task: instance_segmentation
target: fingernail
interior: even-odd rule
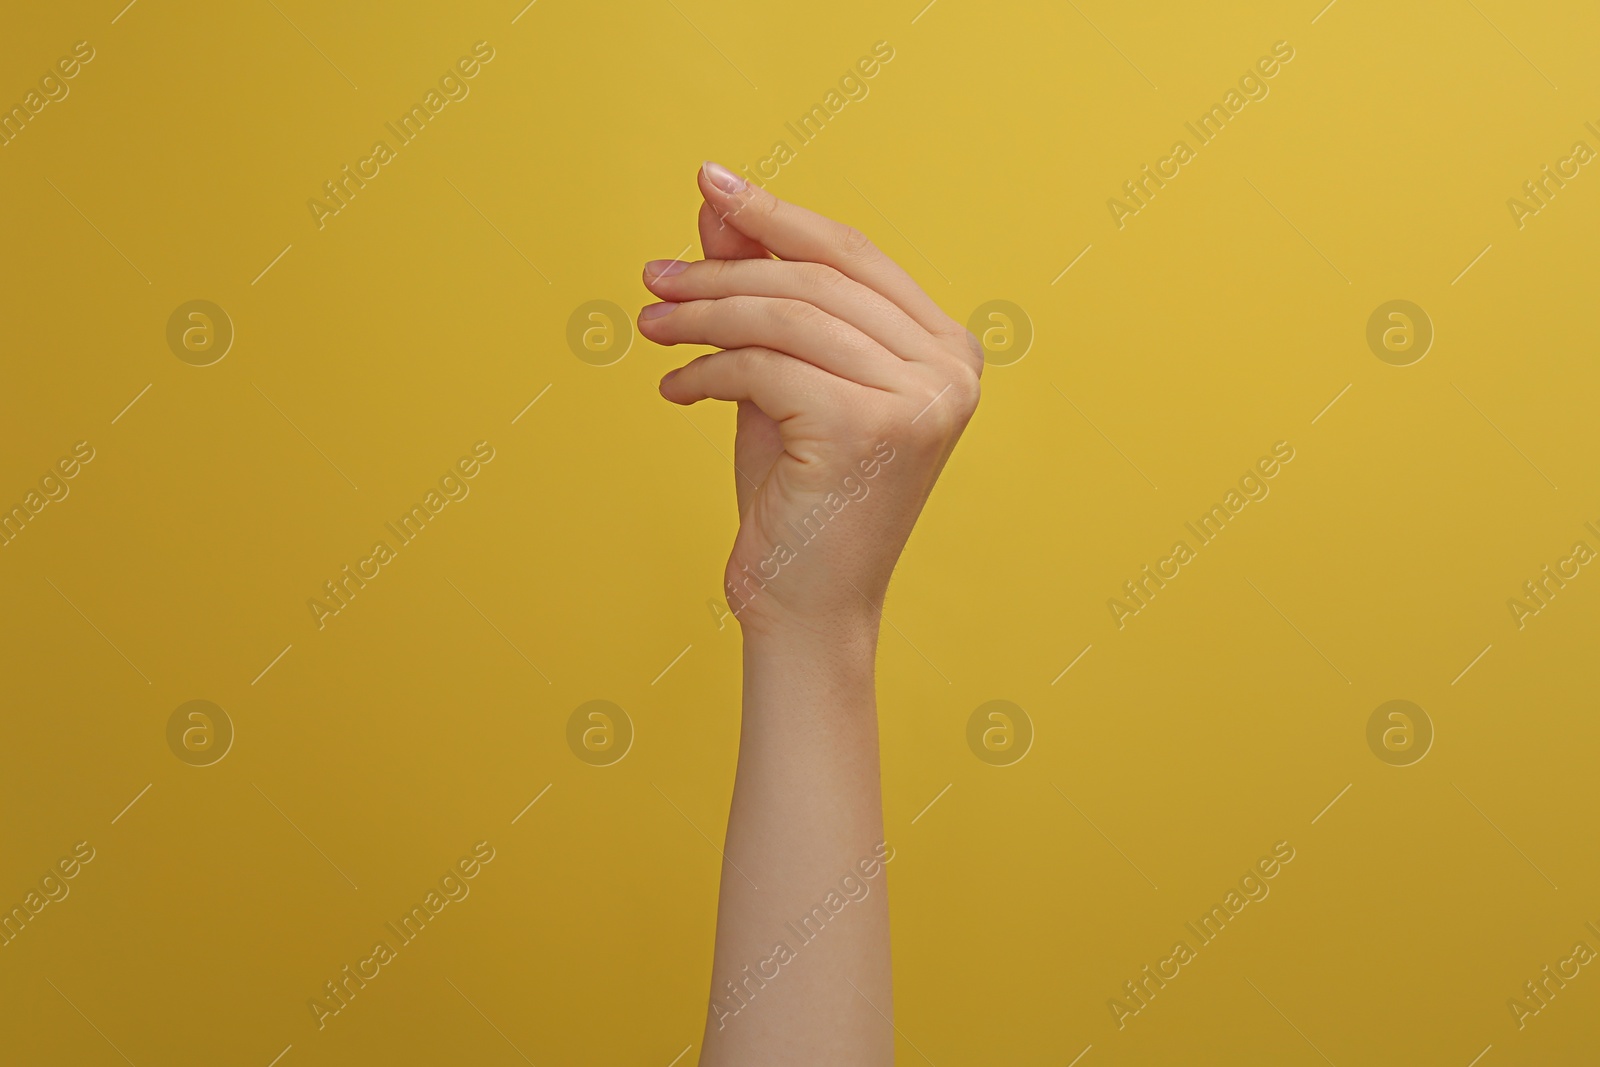
[[[654,278],[668,277],[678,274],[687,269],[688,264],[680,260],[651,260],[645,266],[646,273]]]
[[[725,193],[734,194],[741,192],[746,188],[746,181],[720,164],[707,160],[703,165],[704,172],[708,180],[716,187]]]
[[[639,316],[642,321],[662,317],[676,309],[679,305],[674,302],[660,302],[646,306],[642,309]]]

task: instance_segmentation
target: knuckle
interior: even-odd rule
[[[985,362],[982,343],[971,330],[962,329],[962,338],[965,348],[965,355],[977,366],[979,375]]]
[[[807,264],[803,275],[807,289],[823,294],[835,294],[849,283],[849,279],[841,272],[835,268],[825,264]]]
[[[753,187],[747,189],[741,197],[739,210],[752,209],[753,213],[763,219],[770,220],[777,213],[779,202],[777,198],[770,194],[758,194]]]
[[[932,447],[942,446],[960,435],[974,414],[980,398],[981,390],[977,374],[965,369],[958,369],[953,377],[935,390],[931,399],[916,417],[912,428],[918,440]]]
[[[954,335],[952,346],[956,352],[958,365],[970,372],[975,380],[982,378],[987,362],[982,344],[972,332],[959,327]]]
[[[747,347],[730,351],[724,354],[730,359],[732,370],[741,377],[747,377],[756,372],[762,361],[763,353],[761,349]]]
[[[981,386],[979,372],[961,376],[956,388],[952,390],[954,402],[953,406],[962,416],[963,425],[975,411],[981,398]]]
[[[865,233],[853,227],[846,226],[840,232],[837,238],[837,245],[841,253],[848,258],[856,259],[863,258],[875,250],[874,245]]]
[[[774,313],[777,324],[784,327],[805,327],[814,323],[819,313],[813,305],[799,299],[784,299],[778,301]]]
[[[729,278],[728,272],[732,261],[724,260],[703,260],[698,263],[692,264],[687,274],[692,277],[697,272],[704,276],[700,279],[709,288],[715,291],[728,282]]]
[[[762,306],[759,299],[745,294],[737,294],[732,296],[716,299],[716,305],[727,314],[735,318],[744,318],[759,312]]]

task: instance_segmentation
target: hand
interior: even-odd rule
[[[878,613],[893,567],[945,461],[976,408],[983,360],[976,338],[942,312],[905,272],[858,231],[780,200],[712,162],[700,170],[702,240],[709,258],[700,262],[654,261],[644,268],[645,286],[662,301],[640,311],[640,334],[662,345],[705,344],[720,348],[669,373],[660,383],[662,397],[684,406],[711,398],[739,403],[734,462],[741,525],[725,571],[725,592],[746,633],[805,632],[826,636],[876,634]]]

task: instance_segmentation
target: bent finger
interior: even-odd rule
[[[639,313],[639,333],[659,344],[704,344],[726,349],[753,347],[769,348],[794,356],[831,374],[872,388],[891,389],[904,380],[906,363],[853,326],[801,300],[740,295],[724,298],[652,305]]]
[[[766,259],[736,260],[709,259],[694,263],[651,261],[644,269],[645,286],[663,301],[678,302],[699,299],[715,299],[741,295],[803,300],[849,324],[902,358],[920,361],[936,361],[949,358],[945,348],[889,299],[827,265]]]
[[[820,404],[831,404],[845,386],[842,381],[801,360],[769,349],[750,347],[708,353],[665,375],[659,385],[660,394],[669,401],[685,406],[709,399],[750,402],[775,421],[781,422],[810,412]]]
[[[697,179],[703,195],[722,220],[783,259],[827,264],[886,297],[932,334],[947,336],[960,329],[897,263],[880,250],[858,230],[782,200],[715,163],[705,163]]]

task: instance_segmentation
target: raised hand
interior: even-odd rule
[[[671,372],[660,383],[663,397],[680,405],[714,399],[740,402],[735,461],[741,525],[724,575],[730,606],[746,628],[827,627],[874,620],[892,569],[942,466],[978,403],[981,350],[968,331],[941,311],[911,278],[858,231],[779,199],[710,162],[700,171],[702,237],[709,257],[701,262],[654,261],[644,268],[645,285],[663,302],[642,309],[640,333],[661,344],[708,344],[721,348]]]
[[[739,403],[735,458],[740,525],[725,573],[728,603],[743,625],[745,674],[739,764],[726,838],[710,1001],[701,1064],[885,1065],[894,1059],[886,866],[895,851],[883,838],[873,677],[879,610],[893,567],[948,455],[975,409],[982,359],[976,340],[935,305],[904,272],[855,230],[779,200],[712,163],[700,173],[703,262],[654,261],[645,267],[645,284],[662,302],[642,309],[639,331],[659,344],[709,344],[719,348],[668,374],[659,385],[664,398],[683,405],[713,399]]]

